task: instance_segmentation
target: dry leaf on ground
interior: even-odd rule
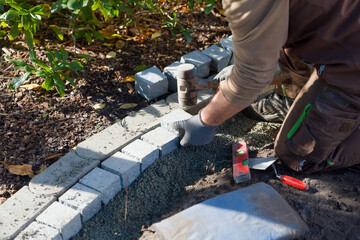
[[[126,85],[128,87],[129,91],[127,91],[131,94],[133,91],[134,93],[134,89],[131,83],[127,82]]]
[[[64,153],[59,153],[48,157],[43,160],[44,161],[52,160],[52,159],[63,156],[66,154]]]
[[[135,80],[135,75],[130,75],[132,76],[128,76],[123,79],[124,80],[119,81],[119,83],[130,82],[134,82]]]
[[[116,52],[112,52],[114,51],[110,52],[106,54],[106,58],[109,58],[107,59],[111,58],[115,58],[116,56]]]
[[[126,104],[122,104],[119,108],[120,109],[127,109],[136,107],[138,104],[134,103],[124,103]]]
[[[99,103],[96,104],[91,107],[95,110],[99,110],[104,108],[105,106],[104,102],[103,104]]]
[[[151,39],[155,39],[161,36],[161,32],[160,31],[156,31],[158,32],[153,33],[151,37]]]
[[[16,175],[25,176],[30,175],[28,176],[33,176],[32,164],[14,165],[9,165],[1,161],[0,162],[7,166],[9,172]]]
[[[119,40],[115,43],[117,44],[115,45],[117,49],[120,49],[124,47],[125,45],[125,41],[121,40]]]
[[[26,84],[21,86],[20,87],[20,88],[28,90],[36,90],[34,91],[41,89],[41,85],[35,84]]]

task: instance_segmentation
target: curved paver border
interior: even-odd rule
[[[172,122],[188,118],[195,114],[210,101],[213,95],[213,90],[205,90],[198,93],[198,104],[183,111],[177,101],[177,93],[168,96],[166,100],[159,101],[135,113],[112,125],[79,144],[75,150],[68,153],[30,181],[29,186],[25,186],[0,206],[0,239],[68,239],[81,230],[81,224],[90,218],[89,215],[82,216],[84,208],[88,205],[97,204],[101,196],[112,196],[106,199],[106,203],[120,190],[126,186],[131,174],[131,183],[142,172],[142,158],[148,157],[145,161],[155,161],[160,155],[163,146],[171,146],[167,152],[174,150],[179,146],[178,132],[172,128]],[[160,150],[155,157],[153,152],[151,157],[156,159],[149,160],[147,153],[139,154],[127,153],[131,156],[124,157],[120,154],[115,154],[120,151],[125,154],[122,150],[126,145],[132,151],[131,145],[136,140],[141,138],[144,143],[153,145]],[[214,47],[206,52],[206,57],[212,59],[211,68],[221,71],[219,65],[224,66],[223,49],[231,50],[231,37],[219,42],[220,48]],[[90,174],[98,174],[99,172],[112,174],[114,181],[106,181],[106,178],[98,177],[96,184],[88,183]],[[160,147],[156,138],[152,140],[151,135],[157,136],[161,125],[161,131],[168,131]],[[192,56],[196,56],[203,53],[197,51],[196,54],[189,53],[186,57],[182,58],[180,62],[193,62]],[[201,76],[205,76],[209,69],[205,69],[203,65],[199,66],[198,72]],[[167,77],[173,82],[176,76],[169,77],[177,72],[173,69],[166,72]],[[113,158],[111,164],[99,164],[109,157]],[[109,187],[115,181],[120,185],[116,189]],[[145,94],[138,88],[137,90],[141,95],[148,94],[149,88]],[[225,54],[226,61],[230,61],[229,54]],[[126,166],[126,170],[121,171],[121,165]],[[95,193],[94,197],[89,197],[89,193]],[[152,131],[156,133],[144,135]],[[137,152],[143,150],[136,147]],[[220,49],[219,55],[215,50]],[[90,192],[83,192],[88,188]],[[213,75],[208,78],[213,80]],[[204,64],[210,68],[210,64]],[[142,156],[137,158],[133,156]]]

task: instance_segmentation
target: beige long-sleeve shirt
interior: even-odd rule
[[[234,55],[234,67],[229,77],[221,83],[220,87],[223,95],[227,101],[234,105],[246,107],[251,104],[261,91],[272,81],[279,56],[279,52],[286,41],[288,32],[289,12],[289,0],[222,0],[223,8],[233,35]]]

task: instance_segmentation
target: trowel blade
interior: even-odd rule
[[[250,169],[261,170],[265,170],[279,158],[249,158],[249,167]]]

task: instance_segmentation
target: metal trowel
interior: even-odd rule
[[[279,159],[277,157],[275,158],[249,158],[248,163],[249,161],[249,167],[250,169],[261,170],[265,170],[275,162],[275,161]]]
[[[232,147],[233,167],[233,173],[234,181],[237,183],[250,180],[251,178],[251,174],[250,169],[263,170],[267,169],[270,165],[274,163],[278,158],[249,158],[248,155],[248,149],[247,145],[245,141],[243,141],[238,143],[234,143]]]

